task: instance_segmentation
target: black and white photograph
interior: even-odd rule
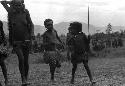
[[[125,86],[125,0],[0,0],[0,86]]]

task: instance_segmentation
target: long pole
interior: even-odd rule
[[[88,35],[89,33],[89,5],[88,7]]]

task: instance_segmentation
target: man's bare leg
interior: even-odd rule
[[[24,46],[23,49],[24,61],[25,74],[26,80],[28,79],[29,67],[28,59],[29,57],[29,47],[28,46]]]
[[[24,58],[21,46],[16,46],[15,49],[14,49],[18,57],[19,64],[19,68],[21,75],[22,80],[22,84],[25,84],[26,83],[25,72],[24,62]]]

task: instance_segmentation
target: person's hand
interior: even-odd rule
[[[31,35],[31,39],[34,40],[35,40],[35,35]]]
[[[65,43],[63,42],[61,43],[63,50],[65,47]]]
[[[0,1],[1,4],[5,3],[5,1]]]
[[[35,36],[32,36],[32,39],[35,40]]]
[[[90,33],[88,36],[88,39],[92,38],[91,37]]]
[[[3,44],[5,47],[7,44],[7,42],[5,40]]]
[[[10,4],[12,2],[10,1],[3,0],[1,1],[0,2],[1,3],[5,3]]]

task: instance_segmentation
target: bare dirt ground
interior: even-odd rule
[[[32,54],[34,55],[30,55],[29,61],[30,65],[29,74],[29,81],[31,84],[27,86],[90,86],[89,84],[89,80],[83,65],[81,64],[78,65],[78,67],[75,78],[75,84],[73,85],[70,84],[71,74],[72,65],[67,63],[66,62],[62,63],[61,71],[59,73],[55,73],[55,83],[50,82],[50,78],[49,67],[48,65],[43,63],[41,59],[42,59],[42,54]],[[98,82],[93,86],[125,86],[125,48],[123,47],[124,48],[112,49],[111,49],[109,54],[104,57],[91,57],[89,61],[89,65],[94,79],[94,81]],[[21,86],[20,83],[21,85],[20,73],[19,73],[17,57],[18,56],[12,55],[9,57],[8,57],[6,61],[8,73],[9,82],[9,86]],[[2,83],[3,85],[4,80],[1,68],[0,71],[0,80]]]

